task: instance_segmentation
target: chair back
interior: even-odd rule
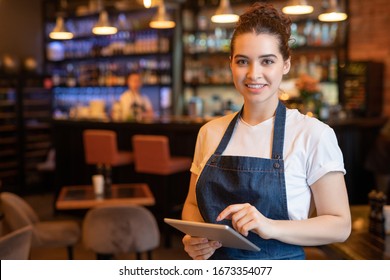
[[[160,235],[156,220],[150,211],[143,206],[129,205],[118,205],[114,206],[100,206],[90,209],[87,213],[84,219],[82,233],[84,246],[98,254],[106,254],[129,253],[136,252],[140,253],[152,250],[158,246],[160,241]]]
[[[32,233],[32,226],[27,226],[11,232],[4,236],[0,237],[0,260],[27,260],[29,257],[31,245]]]
[[[135,135],[132,137],[132,141],[135,163],[135,171],[143,173],[159,173],[163,169],[170,165],[170,161],[171,157],[170,155],[169,140],[167,136],[159,135]]]
[[[105,164],[110,165],[114,164],[116,158],[118,153],[117,141],[117,137],[116,132],[108,130],[100,130],[88,129],[83,132],[83,140],[84,144],[85,156],[86,163],[91,164]]]
[[[2,206],[6,223],[7,223],[11,230],[16,230],[22,228],[26,226],[35,224],[35,223],[39,222],[39,217],[33,209],[24,199],[17,195],[9,192],[2,192],[1,195]]]

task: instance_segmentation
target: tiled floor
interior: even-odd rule
[[[61,219],[69,219],[67,218],[78,219],[81,223],[82,219],[82,216],[72,215],[66,215],[66,213],[55,214],[53,210],[53,203],[54,199],[52,194],[35,194],[34,195],[24,196],[27,202],[35,209],[42,220]],[[188,255],[184,252],[180,235],[173,235],[172,240],[172,246],[166,249],[163,245],[163,236],[159,247],[152,252],[152,259],[164,260],[189,259]],[[67,259],[67,253],[66,248],[35,248],[31,250],[30,259],[35,260],[62,260]],[[79,241],[74,248],[74,259],[79,260],[88,260],[97,259],[94,253],[85,249],[81,241]],[[122,255],[118,255],[113,258],[117,259],[134,259],[136,258],[135,254],[124,254]]]

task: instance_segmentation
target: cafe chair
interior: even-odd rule
[[[134,158],[135,171],[141,173],[149,175],[153,175],[157,176],[158,186],[153,188],[154,183],[149,183],[155,193],[157,207],[163,208],[156,211],[163,216],[158,219],[160,220],[165,217],[176,217],[180,216],[185,197],[188,190],[189,180],[189,172],[192,162],[192,157],[176,156],[171,156],[170,149],[169,137],[162,135],[145,135],[137,134],[132,137],[132,143]],[[180,183],[171,176],[188,171],[188,182]],[[166,233],[165,246],[170,247],[170,229],[167,225],[163,224],[165,235]]]
[[[119,151],[117,144],[117,136],[116,132],[110,130],[94,129],[88,129],[83,131],[83,139],[85,155],[85,159],[87,164],[95,165],[97,169],[97,174],[104,174],[106,180],[109,180],[109,185],[111,182],[111,168],[117,166],[128,165],[133,163],[133,154],[128,151]]]
[[[31,245],[32,235],[32,226],[25,226],[25,227],[18,229],[0,237],[0,260],[28,260],[29,258]]]
[[[26,226],[32,226],[32,239],[31,244],[32,248],[37,247],[67,247],[68,259],[73,259],[73,247],[78,241],[80,237],[80,225],[75,221],[69,220],[47,221],[41,221],[34,210],[24,199],[17,195],[9,192],[3,192],[1,195],[1,200],[5,221],[10,229],[13,231],[20,229]]]
[[[135,253],[138,260],[142,259],[142,254],[146,252],[148,259],[152,259],[152,250],[158,247],[160,242],[160,233],[155,219],[151,212],[143,206],[131,205],[124,205],[106,206],[102,205],[89,209],[83,221],[82,232],[84,246],[88,249],[96,253],[98,259],[112,259],[114,255]]]

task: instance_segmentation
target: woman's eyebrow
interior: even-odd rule
[[[258,56],[258,58],[271,58],[269,57],[277,58],[277,56],[273,54],[266,54]],[[240,54],[238,54],[234,56],[234,59],[239,58],[249,58],[248,56]]]

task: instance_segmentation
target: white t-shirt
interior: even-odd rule
[[[283,157],[285,166],[285,177],[289,218],[293,220],[307,219],[309,213],[311,197],[310,186],[329,171],[340,171],[345,173],[342,153],[338,145],[337,139],[332,128],[316,119],[305,116],[295,109],[287,109]],[[249,156],[267,158],[271,158],[274,117],[254,126],[245,123],[240,117],[228,145],[222,155]],[[191,168],[191,172],[199,176],[207,161],[217,148],[228,125],[236,113],[234,113],[208,122],[200,129],[197,140],[193,162]]]
[[[122,120],[126,120],[131,117],[134,117],[132,108],[133,104],[139,104],[137,105],[141,107],[143,106],[147,112],[148,111],[153,110],[153,108],[150,100],[146,95],[136,94],[129,90],[126,90],[120,97],[121,110],[122,114]]]

